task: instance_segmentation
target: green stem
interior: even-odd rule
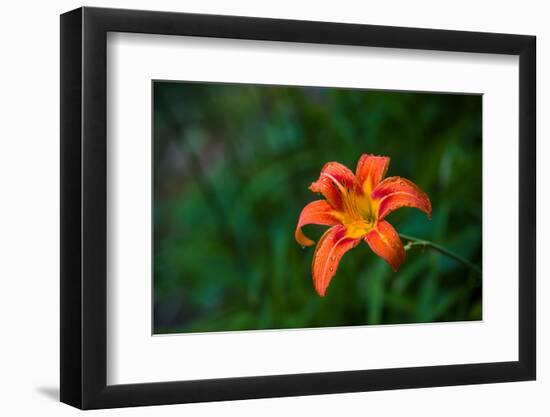
[[[459,255],[437,244],[430,241],[399,233],[399,237],[408,241],[405,245],[405,249],[407,250],[414,246],[418,246],[427,247],[439,252],[444,255],[455,260],[480,275],[482,274],[481,268]]]

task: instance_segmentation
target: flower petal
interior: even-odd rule
[[[337,225],[327,230],[320,240],[314,253],[312,265],[314,286],[317,292],[320,296],[324,296],[327,288],[332,278],[335,274],[342,256],[349,250],[355,247],[361,240],[347,237],[345,227],[341,225]]]
[[[314,241],[305,236],[301,229],[305,225],[310,224],[327,225],[331,226],[340,223],[333,215],[333,209],[327,201],[323,200],[317,200],[311,202],[304,207],[300,215],[295,232],[295,238],[297,242],[303,246],[310,246],[314,244]]]
[[[334,209],[339,210],[342,208],[342,193],[347,192],[348,189],[353,189],[356,183],[355,176],[352,171],[345,166],[337,162],[328,162],[322,169],[319,179],[315,182],[311,184],[309,188],[311,191],[320,193],[324,196]]]
[[[379,221],[376,228],[369,232],[364,239],[368,244],[375,254],[379,256],[383,259],[396,271],[405,258],[405,251],[400,238],[395,229],[386,221]]]
[[[390,157],[379,156],[368,154],[363,154],[359,160],[356,170],[356,177],[364,192],[368,192],[373,190],[384,177],[389,166],[390,161]]]
[[[379,200],[379,205],[378,218],[383,219],[391,212],[401,207],[414,207],[419,209],[424,212],[431,218],[432,210],[431,203],[428,197],[420,188],[410,181],[400,177],[388,177],[378,184],[371,194],[373,198]]]

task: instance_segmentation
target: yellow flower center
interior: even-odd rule
[[[372,230],[374,225],[365,221],[356,221],[356,222],[345,224],[346,228],[346,236],[352,238],[360,238],[364,236]]]
[[[357,194],[354,190],[344,189],[342,193],[342,210],[334,214],[342,223],[346,228],[346,236],[353,238],[360,238],[367,234],[375,227],[377,220],[377,209],[378,203],[372,199],[370,190],[362,194]]]
[[[370,177],[363,182],[362,193],[353,188],[355,184],[341,184],[335,177],[328,173],[323,174],[331,179],[340,190],[342,201],[342,210],[332,213],[346,228],[346,236],[354,239],[363,237],[376,227],[379,202],[372,199],[372,191]]]

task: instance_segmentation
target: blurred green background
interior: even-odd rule
[[[387,218],[399,232],[431,240],[459,254],[481,267],[482,207],[481,96],[377,91],[345,89],[154,81],[154,117],[154,333],[194,332],[478,320],[482,318],[481,277],[461,264],[430,249],[412,247],[398,272],[394,272],[363,243],[345,255],[324,299],[315,294],[311,276],[311,263],[314,247],[302,249],[294,240],[294,230],[302,207],[320,197],[307,190],[327,161],[339,161],[354,171],[361,153],[373,153],[392,157],[388,175],[398,175],[414,181],[429,195],[434,209],[431,222],[419,210],[402,208]],[[327,227],[306,225],[304,232],[317,240]]]

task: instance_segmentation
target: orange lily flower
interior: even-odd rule
[[[312,270],[315,289],[320,296],[324,296],[328,286],[337,269],[343,255],[364,240],[375,254],[381,257],[396,271],[405,258],[405,251],[397,231],[384,219],[388,214],[401,207],[415,207],[423,211],[431,218],[432,208],[428,196],[412,182],[400,177],[389,177],[384,179],[390,161],[389,157],[363,154],[359,160],[355,174],[345,166],[337,162],[328,162],[322,169],[319,179],[308,188],[313,192],[321,193],[326,199],[313,201],[306,205],[301,212],[295,233],[295,240],[304,247],[316,243],[304,235],[302,227],[308,224],[314,224],[331,226],[320,239],[313,255]]]

